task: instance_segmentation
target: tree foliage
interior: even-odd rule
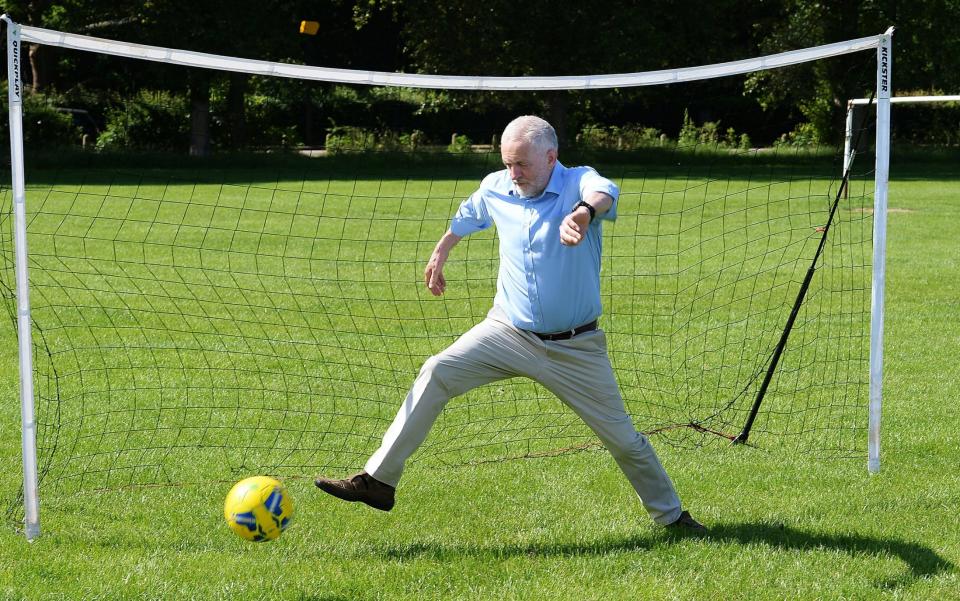
[[[926,94],[956,93],[960,88],[960,33],[955,25],[960,22],[960,0],[932,0],[924,3],[907,0],[866,0],[854,3],[841,0],[780,0],[774,18],[758,23],[756,30],[759,50],[765,54],[818,45],[882,33],[890,26],[895,26],[893,62],[894,91],[908,91]],[[765,108],[785,107],[792,113],[792,119],[809,123],[823,139],[835,139],[843,133],[835,126],[845,112],[847,99],[870,96],[875,82],[869,69],[858,69],[867,77],[853,78],[850,73],[875,59],[872,55],[860,54],[786,69],[761,72],[748,79],[747,92]]]
[[[649,71],[734,60],[882,33],[890,24],[898,27],[894,43],[894,90],[915,93],[956,93],[960,88],[960,0],[863,0],[854,4],[840,0],[718,0],[706,3],[690,0],[529,3],[521,6],[504,0],[428,2],[424,0],[293,0],[232,0],[14,0],[5,4],[8,14],[25,24],[133,42],[251,58],[357,69],[475,75],[544,76]],[[127,139],[116,128],[152,119],[182,119],[172,146],[203,152],[220,149],[322,143],[326,132],[347,126],[382,131],[388,124],[448,143],[453,132],[484,141],[511,116],[524,111],[544,114],[568,139],[587,128],[628,127],[677,137],[685,123],[714,123],[725,132],[731,127],[764,144],[794,130],[805,132],[790,139],[837,139],[847,98],[867,96],[873,84],[867,64],[874,59],[865,53],[733,79],[683,85],[617,89],[591,92],[487,93],[412,90],[386,93],[373,88],[277,81],[221,72],[167,68],[153,64],[36,47],[30,49],[27,88],[90,114],[100,133],[110,127],[109,141]],[[303,18],[321,22],[319,36],[298,36],[296,27]],[[157,113],[144,109],[150,97],[170,98],[170,107]],[[739,121],[718,123],[717,113],[740,115]]]

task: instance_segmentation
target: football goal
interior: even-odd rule
[[[423,361],[483,318],[495,294],[499,239],[489,230],[464,239],[447,263],[447,293],[434,299],[422,284],[423,265],[457,209],[486,173],[502,168],[495,136],[509,119],[547,99],[566,109],[559,159],[566,164],[591,164],[621,187],[617,220],[604,224],[601,324],[629,413],[655,443],[683,448],[739,443],[779,452],[866,459],[871,472],[878,470],[892,30],[880,35],[720,64],[636,73],[540,77],[478,77],[357,71],[246,59],[128,43],[18,25],[6,17],[11,181],[0,190],[0,290],[18,340],[23,485],[10,511],[30,539],[40,535],[39,495],[49,502],[83,491],[222,480],[257,474],[291,477],[358,468],[376,447]],[[452,400],[414,460],[452,466],[572,452],[599,446],[590,432],[548,392],[529,382],[509,379]],[[73,70],[123,82],[146,75],[158,88],[131,92],[134,105],[118,106],[92,149],[52,158],[31,128],[39,121],[21,79],[25,43],[45,45]],[[807,144],[776,130],[790,116],[773,113],[763,125],[742,116],[742,91],[757,74],[800,72],[822,63],[839,65],[851,95],[875,97],[876,113],[857,122],[844,153],[842,106],[834,140]],[[169,89],[199,79],[207,83],[206,107],[214,113],[231,102],[233,82],[245,85],[248,116],[262,118],[256,154],[181,160],[190,139],[190,105]],[[207,141],[240,135],[241,127],[226,118],[212,120]],[[351,124],[339,106],[369,98],[363,123]],[[307,152],[304,132],[320,120],[328,125]],[[598,106],[609,107],[602,120],[577,117]],[[441,117],[430,111],[441,101],[457,108]],[[310,110],[283,112],[276,97]],[[443,121],[456,111],[465,118],[453,130]],[[283,120],[300,111],[314,119]]]
[[[843,170],[845,171],[852,161],[854,136],[857,129],[854,124],[864,117],[858,114],[865,107],[869,107],[877,103],[874,97],[850,99],[847,104],[845,131],[844,161]],[[926,106],[935,105],[960,106],[960,95],[929,95],[927,96],[896,96],[890,98],[890,105],[909,105]],[[954,130],[960,131],[954,123]]]

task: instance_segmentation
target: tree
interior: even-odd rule
[[[119,28],[136,22],[136,10],[139,4],[128,0],[117,0],[113,2],[73,0],[15,0],[6,3],[6,12],[21,24],[74,32],[89,35],[109,35]],[[41,91],[56,82],[57,75],[52,68],[52,61],[48,60],[50,49],[39,44],[30,44],[28,52],[30,67],[30,78],[28,87],[34,91]]]
[[[274,0],[234,0],[229,8],[220,0],[151,0],[138,2],[130,0],[32,0],[8,3],[8,11],[25,24],[133,42],[269,60],[298,59],[301,51],[297,34],[296,4]],[[210,87],[216,81],[227,80],[230,142],[242,146],[244,129],[244,99],[249,77],[242,75],[231,76],[204,70],[163,70],[154,65],[139,63],[135,65],[109,58],[110,69],[90,67],[104,62],[104,57],[74,53],[62,60],[48,61],[44,57],[60,53],[57,49],[33,45],[30,51],[32,89],[52,87],[75,94],[92,93],[100,98],[103,108],[146,87],[186,93],[190,99],[191,153],[203,155],[210,151]]]
[[[745,58],[754,54],[751,38],[741,25],[766,8],[732,0],[704,3],[691,0],[637,2],[618,0],[597,4],[569,0],[521,5],[506,0],[429,2],[422,0],[373,0],[356,8],[355,19],[361,29],[377,12],[390,14],[400,28],[406,67],[419,72],[450,74],[508,76],[551,76],[645,71]],[[591,103],[583,93],[551,92],[528,94],[505,93],[485,97],[512,110],[538,110],[554,123],[562,137],[568,137],[584,121],[596,118],[599,106],[640,109],[657,104],[664,106],[675,104],[664,100],[664,95],[689,95],[688,90],[617,90],[593,95],[603,101]],[[678,125],[683,105],[670,112]]]
[[[955,26],[960,20],[960,0],[934,0],[919,3],[906,0],[866,0],[857,4],[840,0],[783,0],[777,3],[777,16],[758,25],[757,32],[760,47],[766,54],[882,33],[892,24],[899,30],[894,36],[893,79],[894,90],[910,90],[932,92],[960,89],[960,33]],[[842,124],[848,98],[869,96],[875,84],[872,70],[864,64],[873,62],[873,57],[859,54],[805,66],[760,73],[749,80],[748,91],[769,109],[781,106],[793,107],[796,112],[795,119],[810,122],[823,140],[838,141],[843,134]],[[862,73],[862,77],[851,77],[854,72]]]
[[[141,11],[144,37],[137,41],[204,52],[266,60],[290,59],[299,53],[293,4],[276,0],[234,0],[228,8],[220,0],[154,0],[143,3]],[[190,154],[202,156],[209,154],[211,148],[210,105],[211,86],[216,79],[227,78],[228,120],[233,146],[241,147],[245,140],[244,98],[248,85],[249,76],[234,74],[229,76],[207,70],[192,70],[181,83],[188,89],[191,109],[191,133]]]

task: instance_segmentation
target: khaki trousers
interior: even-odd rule
[[[607,354],[605,335],[601,329],[585,333],[564,341],[545,341],[512,325],[498,308],[494,306],[485,320],[466,333],[444,351],[426,361],[378,449],[365,464],[365,471],[381,482],[397,487],[406,461],[423,442],[439,414],[450,399],[487,383],[519,376],[528,377],[542,384],[578,415],[594,432],[609,451],[633,487],[651,518],[657,523],[668,524],[676,520],[681,512],[680,500],[647,437],[637,431],[625,409]]]

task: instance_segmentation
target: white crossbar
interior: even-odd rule
[[[924,103],[954,102],[960,102],[960,95],[945,95],[941,96],[909,96],[893,97],[889,99],[891,103],[895,104]],[[871,104],[871,99],[867,98],[850,99],[847,104],[858,106]]]
[[[263,61],[130,43],[26,26],[21,26],[22,41],[71,49],[187,66],[290,78],[352,84],[421,88],[512,91],[594,89],[643,86],[696,81],[775,68],[877,48],[881,39],[879,35],[749,59],[695,67],[621,74],[539,77],[499,77],[414,74],[341,69]]]

